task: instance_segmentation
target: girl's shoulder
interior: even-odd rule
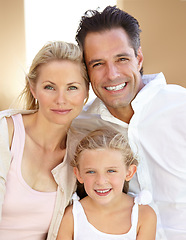
[[[135,198],[136,203],[138,203],[138,218],[137,235],[139,240],[147,240],[145,239],[152,240],[150,239],[154,240],[156,235],[156,231],[157,217],[155,212],[151,206],[149,205],[151,201],[149,201],[150,199],[150,194],[148,197],[148,194],[142,194],[144,195],[140,195]]]
[[[72,213],[73,205],[72,203],[71,205],[67,206],[65,210],[64,215],[70,216],[71,215],[72,217]]]
[[[156,214],[152,207],[148,205],[139,205],[139,221],[147,221],[149,220],[156,221]]]
[[[140,240],[147,240],[145,239],[151,240],[155,240],[156,236],[156,232],[157,218],[155,211],[148,205],[140,205],[139,208],[138,220],[137,231],[137,239]]]
[[[73,222],[72,205],[70,205],[66,207],[63,217],[61,221],[61,222],[56,240],[65,239],[72,240],[73,238],[73,231],[74,233],[73,229],[74,227]]]
[[[149,220],[151,219],[156,221],[156,214],[152,207],[148,204],[150,204],[152,200],[152,196],[150,192],[146,190],[141,191],[136,197],[135,196],[134,202],[139,205],[139,220],[145,221],[149,219]]]

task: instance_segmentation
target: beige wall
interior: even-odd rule
[[[142,42],[141,43],[144,56],[144,73],[151,73],[162,72],[166,75],[167,82],[172,83],[176,83],[185,87],[186,87],[186,27],[186,0],[118,0],[117,3],[118,7],[133,15],[140,23],[142,31],[141,38]]]
[[[0,0],[0,55],[1,53],[0,62],[0,110],[2,110],[9,107],[11,103],[20,92],[24,85],[24,74],[26,62],[25,57],[25,41],[24,18],[24,0]]]

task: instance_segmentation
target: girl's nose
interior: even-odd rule
[[[102,185],[106,183],[107,181],[107,179],[105,175],[103,174],[98,174],[97,177],[96,182],[98,185]]]

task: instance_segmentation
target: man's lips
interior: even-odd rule
[[[115,86],[111,86],[105,87],[106,90],[111,91],[117,91],[122,89],[128,84],[126,82]]]

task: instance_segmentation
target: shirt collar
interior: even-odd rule
[[[154,96],[155,93],[160,89],[160,85],[166,85],[166,81],[164,76],[163,73],[159,73],[157,74],[153,74],[143,75],[142,80],[145,85],[140,91],[132,102],[132,106],[135,111],[135,107],[139,101],[140,104],[141,97],[142,98],[148,98]],[[114,117],[108,110],[102,101],[97,97],[94,101],[89,104],[84,108],[84,112],[92,114],[96,114],[100,115],[103,120],[115,123],[120,125],[124,127],[128,127],[128,124]],[[151,89],[151,93],[149,95],[149,89]]]

